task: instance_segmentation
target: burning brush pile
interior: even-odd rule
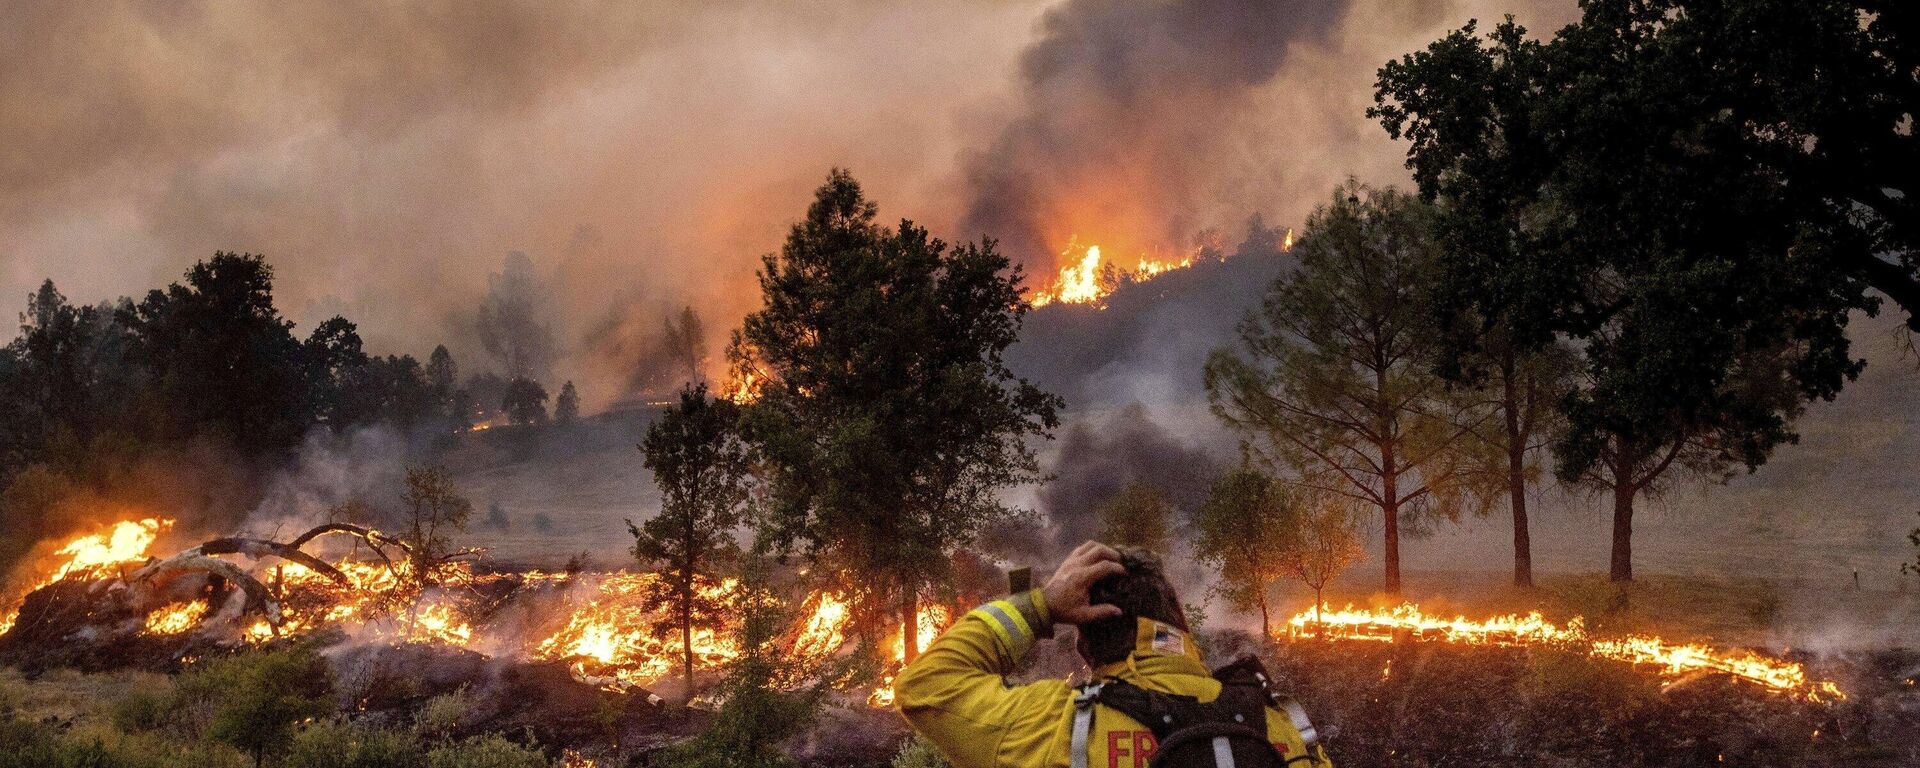
[[[423,560],[405,542],[372,529],[346,524],[321,525],[285,542],[254,538],[220,537],[160,558],[148,551],[173,522],[161,518],[121,522],[70,542],[56,551],[22,590],[0,599],[0,661],[32,670],[60,666],[91,670],[138,667],[171,672],[205,654],[316,636],[334,645],[431,646],[532,665],[563,665],[572,681],[612,693],[639,693],[664,680],[677,682],[683,666],[682,636],[648,596],[654,574],[626,572],[492,572],[477,568],[475,550]],[[800,659],[826,660],[849,650],[850,603],[822,592],[809,597],[786,640]],[[726,628],[697,626],[690,631],[695,676],[710,675],[741,653]],[[879,708],[892,702],[889,681],[905,648],[893,637],[894,662],[864,700]],[[936,604],[923,610],[920,643],[930,642],[948,622],[949,610]],[[699,585],[708,597],[723,598],[738,586],[731,580]]]

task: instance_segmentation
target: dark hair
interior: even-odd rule
[[[1120,551],[1126,573],[1108,577],[1094,583],[1089,590],[1089,604],[1114,604],[1123,610],[1121,616],[1091,621],[1079,627],[1078,650],[1089,663],[1096,666],[1126,659],[1136,646],[1137,618],[1143,617],[1159,621],[1185,631],[1189,628],[1177,593],[1165,577],[1160,559],[1147,550],[1123,546]]]

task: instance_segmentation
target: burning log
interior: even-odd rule
[[[259,560],[271,556],[297,563],[340,584],[350,584],[348,576],[332,565],[297,548],[298,544],[282,544],[267,540],[229,537],[211,540],[181,554],[194,553],[209,555],[238,554]]]
[[[395,547],[404,552],[410,552],[410,548],[404,541],[365,527],[344,523],[331,523],[314,527],[285,545],[297,550],[309,542],[321,536],[333,534],[344,534],[360,538],[384,561],[391,565],[391,560],[381,548],[381,544]]]
[[[284,622],[280,605],[265,585],[234,564],[202,553],[197,547],[139,568],[109,588],[130,590],[129,604],[144,613],[176,601],[165,598],[167,590],[176,580],[196,574],[214,575],[239,588],[242,599],[228,599],[218,612],[203,620],[203,624],[237,624],[240,618],[250,612],[260,612],[270,624],[277,626]]]

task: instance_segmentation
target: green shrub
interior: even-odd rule
[[[466,718],[468,712],[472,705],[472,699],[463,688],[455,692],[433,697],[427,701],[415,715],[415,730],[421,737],[434,741],[450,740]]]
[[[418,768],[425,758],[418,741],[413,734],[403,731],[357,727],[334,721],[326,721],[306,726],[295,736],[282,762],[284,768]]]
[[[108,731],[102,733],[67,732],[55,725],[0,716],[0,768],[176,768],[181,765],[202,768],[235,768],[243,762],[239,754],[219,745],[184,745],[171,742],[155,734],[128,736]]]
[[[548,762],[538,750],[516,744],[497,734],[488,734],[434,748],[427,756],[427,768],[546,768]]]
[[[330,713],[331,676],[325,662],[307,648],[295,648],[281,651],[245,653],[209,663],[180,677],[175,685],[180,712],[207,737],[233,746],[252,756],[256,766],[263,765],[267,756],[285,750],[299,724]]]
[[[954,768],[932,746],[916,735],[906,741],[891,763],[891,768]]]
[[[139,733],[157,729],[169,723],[173,712],[172,695],[158,693],[148,690],[135,690],[113,702],[109,712],[110,720],[114,727],[130,733]]]

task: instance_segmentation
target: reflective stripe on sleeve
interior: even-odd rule
[[[1017,659],[1022,658],[1032,645],[1033,637],[1024,620],[1013,606],[1003,601],[996,601],[982,606],[972,612],[985,619],[1002,641],[1011,657]]]

